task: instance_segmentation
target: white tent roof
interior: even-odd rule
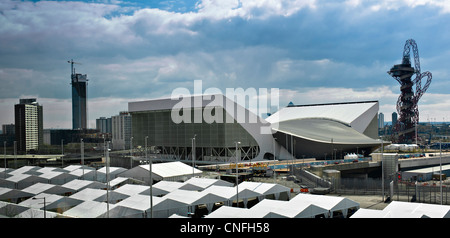
[[[313,218],[317,215],[323,214],[327,214],[328,210],[324,209],[312,204],[297,204],[296,206],[292,206],[289,202],[285,201],[273,200],[269,199],[265,199],[260,202],[251,208],[250,211],[254,214],[260,214],[260,217],[273,218],[277,218],[281,217],[288,218]]]
[[[386,216],[387,214],[387,212],[382,210],[368,209],[361,208],[357,210],[350,218],[382,218]]]
[[[152,164],[152,173],[163,178],[176,177],[195,174],[196,175],[201,175],[202,171],[194,168],[194,169],[190,166],[178,161],[176,162],[160,163],[156,164]],[[140,166],[148,171],[149,169],[149,165],[140,165]]]
[[[80,169],[80,170],[84,169],[86,173],[86,170],[95,170],[94,168],[84,165],[70,165],[66,167],[63,169],[69,172],[70,172]]]
[[[16,204],[5,202],[0,201],[0,218],[3,217],[13,217],[29,209],[29,207],[27,207]]]
[[[76,199],[65,196],[63,196],[59,198],[59,199],[47,204],[46,207],[47,210],[56,210],[60,213],[62,213],[72,208],[73,207],[78,205],[85,201],[77,199]]]
[[[198,200],[204,196],[204,194],[196,191],[182,190],[175,190],[164,196],[165,199],[171,199],[178,202],[183,203],[190,205],[195,205],[198,203],[194,203]]]
[[[232,183],[222,180],[218,179],[202,178],[193,177],[183,183],[185,184],[179,188],[181,189],[188,190],[193,190],[200,191],[205,189],[210,186],[214,185],[221,186],[233,187],[234,186]]]
[[[289,204],[297,206],[301,204],[312,204],[325,209],[329,210],[330,212],[349,209],[354,207],[359,208],[360,204],[356,202],[344,197],[340,197],[320,195],[316,195],[300,193],[290,200]]]
[[[118,177],[114,178],[114,179],[110,181],[110,187],[113,187],[120,184],[121,183],[127,180],[129,180],[129,178],[121,177]]]
[[[252,217],[250,210],[245,208],[241,208],[226,206],[222,206],[216,210],[208,215],[205,216],[205,218],[247,218]]]
[[[266,119],[268,122],[273,123],[295,119],[306,118],[328,118],[338,120],[350,124],[367,111],[373,107],[377,106],[377,102],[358,102],[356,103],[343,103],[325,104],[309,105],[289,107],[285,107],[281,109]]]
[[[158,182],[152,186],[153,190],[153,194],[154,196],[163,195],[167,194],[178,189],[182,186],[184,185],[184,183],[171,181],[165,181],[163,180]]]
[[[107,192],[106,190],[98,189],[86,188],[70,196],[70,198],[79,199],[79,200],[88,201],[93,201],[106,202],[107,200]],[[115,201],[126,199],[126,198],[130,196],[114,191],[109,191],[108,194],[109,199],[110,203],[115,203]]]
[[[37,209],[40,209],[44,207],[43,199],[40,199],[45,197],[46,203],[46,205],[58,200],[61,198],[62,198],[62,196],[53,194],[42,193],[19,203],[19,205],[20,205]],[[36,198],[38,199],[33,199]]]
[[[139,194],[147,190],[149,190],[149,186],[140,185],[132,184],[126,184],[122,186],[114,190],[114,191],[131,196],[137,194]]]
[[[21,198],[31,197],[35,195],[34,194],[27,192],[22,191],[17,189],[5,188],[0,187],[0,200],[16,199]]]
[[[266,195],[284,192],[290,192],[290,188],[286,187],[282,185],[270,183],[266,183],[252,182],[245,181],[241,183],[240,183],[238,187],[241,188],[246,188],[262,195]]]
[[[66,187],[74,190],[79,191],[85,188],[97,188],[106,189],[106,185],[102,183],[94,181],[80,180],[76,179],[62,185],[64,187]]]
[[[22,167],[9,172],[9,174],[13,175],[22,174],[28,171],[33,170],[37,170],[41,168],[42,167],[34,166],[24,166]]]
[[[450,218],[450,206],[446,205],[429,204],[421,203],[415,203],[405,202],[393,201],[387,206],[382,210],[389,212],[391,217],[424,217],[424,216],[432,218]]]
[[[16,218],[43,218],[44,216],[44,212],[43,210],[31,208],[24,211],[13,217]],[[48,218],[54,218],[60,215],[57,213],[46,211],[45,212],[45,217]]]
[[[66,173],[70,171],[61,168],[53,167],[44,167],[39,169],[38,169],[35,171],[40,173],[55,172],[64,172]]]
[[[85,218],[95,218],[107,212],[107,203],[94,201],[86,201],[64,212],[63,214],[66,215],[74,217]],[[114,208],[116,206],[113,204],[109,204],[109,208],[110,210]]]
[[[36,183],[26,188],[22,189],[22,191],[27,192],[34,194],[44,193],[61,195],[62,194],[69,193],[73,193],[76,191],[74,190],[69,188],[63,187],[60,185],[51,184],[41,183]]]

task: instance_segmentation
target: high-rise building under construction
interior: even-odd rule
[[[75,73],[75,68],[74,70],[73,64],[78,64],[72,60],[67,62],[71,63],[72,69],[71,74],[72,96],[72,121],[73,129],[87,129],[87,83],[88,79],[86,74],[79,74]]]

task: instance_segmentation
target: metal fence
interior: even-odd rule
[[[385,181],[384,191],[385,197],[390,197],[391,200],[410,202],[414,202],[450,205],[450,181],[443,182],[442,187],[442,190],[439,181],[433,181],[426,183],[420,183],[405,181]],[[382,182],[381,178],[341,178],[338,180],[331,181],[332,186],[330,191],[335,194],[370,195],[378,195],[382,196]]]

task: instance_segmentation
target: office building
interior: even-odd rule
[[[17,143],[17,149],[22,152],[35,151],[39,149],[39,146],[43,144],[43,107],[36,102],[36,99],[20,99],[20,103],[15,105],[15,135]]]
[[[399,115],[395,112],[393,112],[392,115],[392,126],[395,126],[397,122],[398,116]]]
[[[87,84],[88,79],[86,74],[82,75],[83,74],[75,74],[74,70],[72,70],[71,80],[72,88],[72,119],[73,129],[87,129],[87,88],[88,82]]]
[[[383,113],[379,113],[378,118],[378,127],[379,129],[383,129],[384,127],[384,115]]]
[[[113,149],[118,150],[130,149],[131,129],[131,117],[128,112],[120,112],[120,114],[116,116],[112,116],[112,143]]]
[[[111,134],[112,132],[112,118],[101,117],[97,119],[96,120],[96,129],[101,133],[107,133]]]

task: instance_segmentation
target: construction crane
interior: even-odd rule
[[[75,71],[74,64],[78,64],[81,65],[81,63],[74,62],[72,58],[70,61],[66,61],[71,64],[71,74],[74,75],[75,75]]]
[[[402,64],[395,65],[387,72],[400,83],[400,87],[401,93],[397,101],[397,110],[399,118],[394,128],[395,131],[398,135],[398,143],[412,143],[413,138],[415,137],[417,142],[417,135],[415,131],[415,128],[419,121],[418,101],[426,91],[431,83],[432,75],[429,71],[421,73],[420,63],[418,49],[416,42],[412,39],[408,39],[405,44],[403,54]],[[414,68],[411,67],[410,52],[412,48],[414,59]],[[422,79],[427,76],[427,80],[424,86],[422,88]],[[414,83],[416,86],[415,93],[413,90]],[[413,81],[411,78],[415,74],[416,76]]]

